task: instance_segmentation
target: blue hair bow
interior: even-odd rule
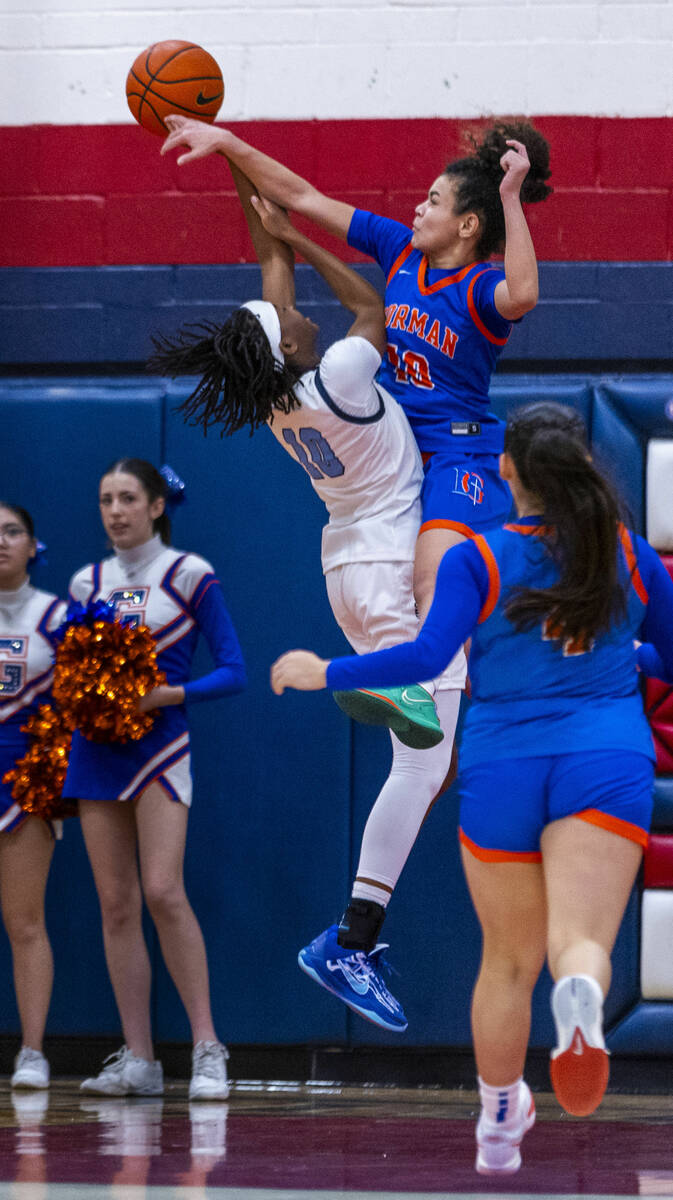
[[[166,485],[167,493],[166,501],[168,507],[173,508],[183,503],[185,499],[185,483],[181,478],[168,464],[164,464],[160,469],[159,473],[162,477]]]

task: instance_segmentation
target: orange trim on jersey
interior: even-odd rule
[[[386,280],[387,285],[412,252],[413,247],[411,241],[400,253],[392,265]]]
[[[438,281],[431,285],[426,285],[425,280],[427,271],[429,267],[427,257],[423,254],[419,267],[417,281],[420,293],[425,296],[433,294],[446,287],[462,281],[475,265],[475,263],[471,263],[466,266],[456,273]],[[478,273],[483,274],[483,271]]]
[[[522,534],[535,534],[539,536],[545,536],[551,532],[551,527],[542,525],[535,526],[521,525],[514,523],[508,523],[502,527],[508,531],[516,532]]]
[[[481,319],[477,311],[472,295],[475,283],[485,272],[492,268],[485,268],[484,270],[477,273],[471,281],[468,287],[467,296],[467,305],[469,313],[477,329],[491,343],[498,346],[506,346],[509,337],[501,338],[497,337],[489,331]]]
[[[632,540],[629,532],[623,524],[619,522],[618,527],[618,532],[623,551],[630,574],[632,584],[636,593],[643,604],[647,605],[649,601],[649,596],[641,577],[638,567]]]
[[[454,521],[447,519],[433,519],[421,524],[419,532],[419,537],[420,534],[429,530],[439,528],[450,529],[460,533],[467,538],[472,539],[476,536],[474,531],[468,526],[460,522]]]
[[[492,551],[482,535],[477,535],[473,538],[473,542],[483,559],[488,573],[489,585],[487,597],[480,613],[478,624],[483,623],[492,613],[496,605],[500,592],[500,579],[498,566]]]
[[[648,832],[636,824],[624,820],[596,809],[588,809],[572,815],[580,819],[639,844],[646,848],[648,844]]]
[[[507,851],[483,848],[474,842],[459,828],[459,840],[472,855],[482,862],[497,863],[513,862],[520,863],[541,863],[542,855],[540,851],[534,852],[530,851],[524,852]]]

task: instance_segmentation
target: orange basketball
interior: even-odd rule
[[[153,133],[164,136],[169,132],[163,121],[165,116],[174,113],[187,116],[211,123],[217,114],[224,96],[224,84],[221,71],[215,59],[199,45],[185,41],[167,40],[150,46],[136,58],[129,72],[126,83],[126,96],[131,113],[143,127]]]

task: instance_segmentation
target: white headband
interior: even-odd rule
[[[281,365],[285,366],[285,359],[280,346],[282,335],[280,321],[274,305],[267,301],[261,300],[253,300],[243,304],[242,307],[247,309],[254,315],[261,325],[269,343],[274,359]]]

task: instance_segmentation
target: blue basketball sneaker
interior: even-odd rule
[[[333,691],[333,697],[338,706],[351,718],[361,723],[387,726],[395,733],[399,740],[410,747],[419,749],[430,748],[438,744],[444,737],[432,695],[421,685],[411,685],[406,687],[376,688],[363,688],[345,691]]]
[[[298,963],[302,970],[324,988],[340,999],[355,1012],[379,1026],[394,1032],[404,1032],[409,1026],[402,1007],[386,986],[380,971],[382,952],[387,948],[387,944],[378,944],[369,955],[362,951],[342,948],[337,941],[338,927],[335,923],[299,952]]]

